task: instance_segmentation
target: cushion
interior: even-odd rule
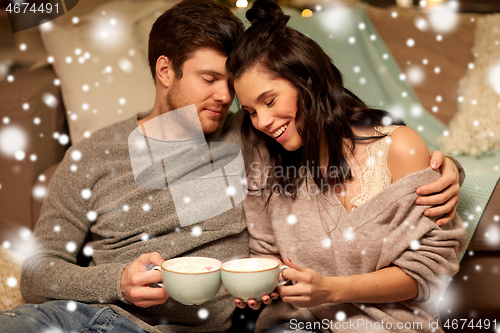
[[[12,251],[0,246],[0,296],[0,311],[10,310],[16,307],[17,305],[26,304],[21,294],[20,288],[21,265],[23,260],[22,256]]]
[[[71,143],[76,142],[105,126],[127,118],[139,112],[151,109],[155,98],[155,87],[149,68],[145,46],[151,26],[158,16],[173,5],[175,1],[150,1],[146,2],[128,1],[116,1],[103,4],[90,13],[81,17],[74,22],[54,21],[40,26],[41,35],[49,57],[53,57],[53,66],[60,80],[63,99],[67,110]]]
[[[500,31],[500,14],[486,15],[478,19],[472,53],[475,57],[473,63],[469,65],[469,69],[459,84],[459,100],[458,111],[450,123],[447,136],[441,136],[438,141],[442,150],[452,154],[463,154],[476,156],[493,149],[500,148]]]

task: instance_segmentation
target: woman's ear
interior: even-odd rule
[[[156,80],[157,84],[161,84],[162,85],[166,88],[170,87],[170,86],[172,82],[175,77],[175,75],[174,71],[172,67],[172,64],[169,58],[163,55],[157,59],[156,66]]]

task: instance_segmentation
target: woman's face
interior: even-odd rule
[[[273,78],[262,70],[258,65],[246,71],[239,78],[234,81],[234,88],[245,112],[249,112],[252,122],[255,128],[273,138],[283,146],[287,151],[293,151],[299,149],[303,144],[295,126],[295,119],[297,111],[297,91],[293,84],[287,80],[282,78]]]

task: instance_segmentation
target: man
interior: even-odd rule
[[[71,147],[51,180],[47,197],[34,233],[33,250],[23,266],[21,289],[26,300],[41,305],[24,305],[0,314],[2,332],[187,332],[207,332],[226,331],[230,326],[235,300],[221,290],[211,301],[202,305],[185,306],[170,299],[167,290],[149,285],[162,281],[160,272],[150,269],[152,265],[159,265],[166,259],[182,256],[200,256],[216,258],[221,261],[248,256],[248,236],[241,204],[215,217],[191,225],[181,226],[170,189],[147,189],[137,185],[129,154],[128,135],[140,127],[144,133],[148,121],[182,107],[194,104],[207,142],[227,142],[240,143],[239,124],[241,113],[227,114],[233,97],[228,89],[225,62],[233,41],[244,31],[241,22],[224,6],[212,0],[185,0],[164,13],[152,27],[149,43],[149,61],[156,87],[156,97],[153,109],[149,114],[141,114],[96,132],[90,138]],[[455,171],[448,171],[440,183],[428,185],[423,194],[435,192],[448,188],[437,201],[446,202],[434,215],[452,212],[458,199]],[[80,253],[90,262],[87,266],[81,265]],[[438,166],[443,162],[443,154],[436,156]],[[452,163],[448,161],[444,164],[447,170],[453,170]]]

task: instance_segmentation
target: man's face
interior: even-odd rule
[[[173,83],[167,94],[166,99],[167,107],[171,110],[173,110],[190,105],[195,104],[204,134],[209,134],[215,132],[226,115],[231,104],[233,96],[229,92],[227,81],[227,76],[225,66],[226,56],[216,50],[209,48],[200,48],[192,54],[190,58],[183,63],[183,75],[181,79],[175,78]]]

